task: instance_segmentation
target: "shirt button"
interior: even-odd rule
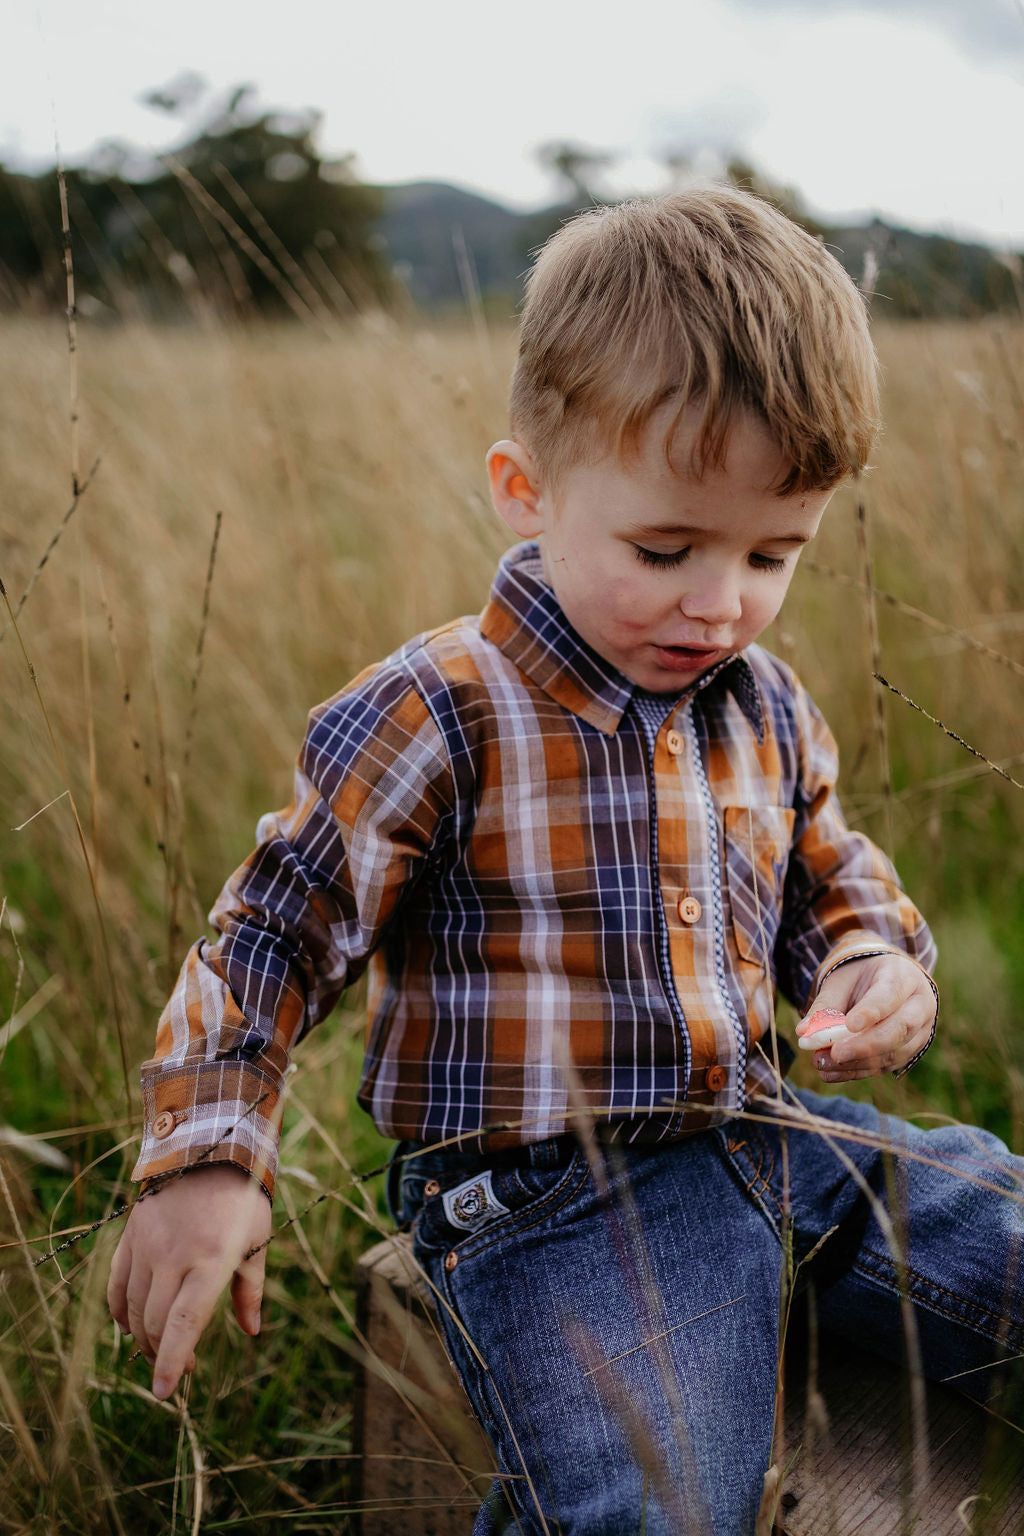
[[[175,1128],[175,1116],[166,1110],[157,1115],[153,1123],[153,1134],[158,1139],[164,1139],[172,1133]]]
[[[667,733],[666,743],[669,753],[674,756],[678,756],[683,752],[684,742],[682,735],[674,729]]]
[[[424,1196],[431,1199],[440,1193],[440,1183],[435,1179],[430,1179],[424,1187]]]
[[[717,1093],[726,1086],[728,1073],[725,1067],[719,1064],[715,1064],[706,1069],[705,1082],[706,1088],[713,1093]]]
[[[702,911],[701,903],[694,896],[686,895],[679,900],[677,910],[682,921],[688,925],[693,925],[700,919]]]

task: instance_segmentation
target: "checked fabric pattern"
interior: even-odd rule
[[[294,1043],[329,1013],[343,989],[368,970],[370,1015],[359,1100],[387,1136],[431,1142],[455,1136],[489,1149],[547,1138],[571,1128],[574,1109],[617,1123],[628,1141],[677,1137],[694,1071],[721,1067],[706,1123],[724,1119],[773,1082],[765,1054],[754,1048],[770,1028],[774,986],[803,1008],[825,969],[854,954],[896,950],[930,968],[935,947],[881,851],[846,825],[835,796],[836,748],[825,723],[789,669],[756,645],[724,663],[678,699],[646,696],[586,646],[569,626],[544,578],[536,545],[513,548],[501,562],[486,610],[413,640],[313,712],[296,771],[293,804],[259,821],[257,849],[225,885],[210,916],[218,938],[193,945],[159,1025],[155,1053],[142,1069],[147,1128],[135,1177],[153,1177],[203,1153],[244,1166],[272,1190],[283,1078]]]

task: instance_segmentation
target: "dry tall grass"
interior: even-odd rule
[[[231,1523],[256,1531],[266,1511],[305,1510],[298,1529],[344,1530],[350,1424],[346,1310],[352,1261],[380,1219],[346,1174],[378,1163],[383,1148],[352,1105],[358,1058],[358,1002],[302,1050],[285,1137],[282,1217],[319,1189],[337,1191],[271,1250],[268,1325],[253,1344],[227,1320],[212,1329],[192,1388],[179,1405],[156,1407],[103,1312],[102,1290],[117,1223],[33,1271],[25,1257],[119,1204],[132,1154],[136,1106],[125,1102],[115,1019],[121,1018],[129,1064],[146,1055],[168,980],[226,872],[246,852],[257,814],[285,801],[307,708],[414,632],[482,605],[502,537],[485,498],[482,453],[502,431],[513,336],[365,321],[325,331],[79,327],[81,473],[100,463],[27,600],[17,626],[0,640],[2,859],[0,969],[5,1124],[33,1140],[5,1146],[0,1376],[4,1443],[0,1530],[168,1530]],[[841,739],[848,809],[880,839],[892,835],[897,861],[943,945],[943,1041],[907,1083],[873,1090],[904,1111],[931,1106],[984,1122],[1024,1147],[1024,1056],[1017,1001],[1024,983],[1019,854],[1024,795],[891,694],[884,700],[893,791],[883,793],[857,504],[864,501],[875,586],[902,604],[875,596],[882,672],[1013,777],[1024,779],[1020,700],[1024,661],[1024,390],[1019,329],[1002,324],[881,330],[888,430],[866,483],[839,492],[770,643],[798,666]],[[9,319],[0,328],[0,574],[15,605],[71,502],[66,344],[60,327]],[[67,790],[78,808],[109,936],[106,956]],[[206,578],[217,513],[223,516],[211,586]],[[310,1271],[311,1251],[335,1285],[329,1295]],[[68,773],[64,779],[39,703],[43,702]]]

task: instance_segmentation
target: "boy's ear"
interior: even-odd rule
[[[522,445],[510,440],[503,440],[494,444],[488,452],[486,460],[493,504],[500,517],[522,538],[532,538],[543,532],[545,520],[541,489],[536,469],[529,453]]]

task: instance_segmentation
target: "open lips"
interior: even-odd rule
[[[806,1030],[798,1036],[799,1048],[805,1050],[814,1050],[831,1045],[841,1039],[852,1037],[852,1033],[845,1024],[845,1012],[836,1008],[827,1007],[815,1011],[806,1022]]]

